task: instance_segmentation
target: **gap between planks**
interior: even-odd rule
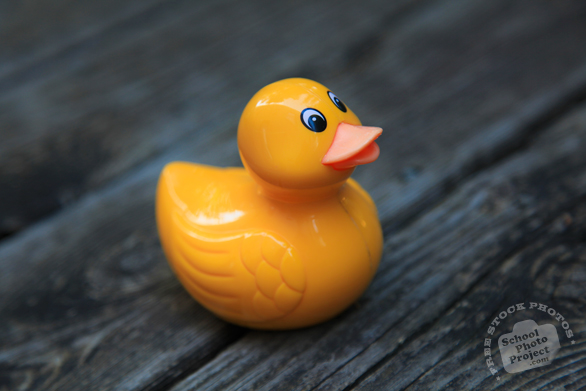
[[[487,280],[495,271],[488,268],[478,279],[475,283],[462,292],[461,296],[457,297],[440,313],[435,317],[424,324],[415,332],[408,337],[399,347],[383,357],[368,369],[352,383],[340,391],[351,391],[361,384],[383,366],[403,352],[406,347],[412,342],[423,336],[433,329],[446,314],[457,308],[462,299],[468,296]],[[543,223],[544,228],[541,228],[533,237],[524,240],[516,246],[512,247],[505,253],[503,253],[498,262],[493,265],[493,269],[499,269],[514,256],[521,253],[532,246],[534,239],[547,235],[548,228],[559,218],[559,214],[573,209],[586,201],[586,196],[575,200],[562,208],[559,213],[555,213],[548,217]],[[407,389],[435,368],[435,365],[426,370],[403,388]],[[495,307],[499,308],[487,319],[494,319],[504,306],[505,298]],[[338,371],[334,371],[331,375],[322,380],[319,384],[312,388],[312,390],[318,389],[326,381]],[[380,337],[364,348],[364,351],[384,337],[384,332]],[[452,353],[452,351],[446,351],[439,362]],[[357,356],[363,352],[359,352]]]
[[[440,204],[456,191],[459,186],[470,178],[529,148],[533,143],[538,135],[544,132],[557,122],[562,120],[571,112],[586,102],[586,82],[578,85],[545,109],[541,115],[531,118],[521,126],[519,138],[507,148],[503,148],[494,152],[490,159],[473,162],[463,176],[447,182],[446,186],[442,186],[442,192],[434,199],[420,210],[409,215],[397,224],[393,224],[390,220],[382,221],[384,238],[397,233],[420,218]],[[407,338],[400,347],[377,362],[351,384],[343,389],[343,391],[351,391],[365,379],[402,351],[402,347],[423,335],[434,326],[444,314],[439,314],[436,318],[432,319]],[[480,284],[490,275],[492,271],[488,270],[471,286],[459,297],[454,299],[444,312],[448,312],[455,307],[462,297],[466,296]],[[526,241],[511,249],[501,259],[498,266],[502,265],[510,256],[521,251],[529,245]],[[312,390],[317,389],[326,381],[338,371],[336,370],[317,384]],[[384,333],[355,355],[359,355],[383,337]],[[432,369],[432,367],[410,383],[414,383]],[[544,225],[549,225],[557,217],[553,216]],[[578,200],[572,206],[576,205],[582,200]]]
[[[456,177],[456,183],[461,183],[461,177]],[[441,202],[441,198],[438,199],[433,201],[436,203],[436,204]],[[412,218],[413,221],[417,219],[419,217],[415,215],[413,215]],[[457,187],[452,187],[451,189],[452,191]],[[466,176],[468,177],[473,174],[471,174],[470,173]],[[449,194],[450,193],[445,193],[447,198],[447,194]],[[389,230],[389,232],[394,232],[391,230]],[[450,190],[450,188],[446,189],[449,190]],[[430,208],[426,209],[429,210],[429,209]],[[477,171],[479,171],[478,169]]]

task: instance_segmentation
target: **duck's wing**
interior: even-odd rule
[[[279,318],[293,311],[301,300],[305,286],[305,277],[302,264],[295,249],[275,234],[261,231],[222,235],[202,231],[200,227],[196,227],[177,212],[175,216],[176,247],[173,265],[175,271],[190,293],[206,307],[224,317],[259,321]]]
[[[186,208],[184,201],[170,186],[163,184],[163,190],[160,183],[157,202],[157,216],[160,230],[165,225],[165,233],[161,232],[161,239],[168,259],[178,277],[185,287],[201,304],[223,318],[238,323],[247,323],[260,322],[280,318],[293,311],[299,305],[305,289],[305,273],[299,255],[293,246],[277,234],[259,229],[241,229],[222,232],[208,226],[203,226],[192,218],[192,208]],[[159,202],[171,204],[167,213],[163,214],[159,207]]]

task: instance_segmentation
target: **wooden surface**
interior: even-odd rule
[[[578,390],[586,385],[586,3],[573,0],[405,1],[194,2],[186,0],[100,1],[35,0],[0,4],[0,267],[0,390],[200,390],[556,389]],[[380,269],[365,295],[342,315],[320,326],[282,333],[252,331],[221,322],[191,299],[173,276],[162,254],[154,221],[154,190],[161,167],[171,160],[185,160],[222,166],[240,165],[235,137],[238,118],[248,99],[266,83],[292,76],[310,77],[330,87],[368,125],[382,126],[381,158],[353,174],[376,200],[385,234],[385,249]],[[574,332],[575,345],[560,334],[561,350],[551,365],[514,374],[504,372],[496,344],[491,351],[499,373],[493,377],[486,366],[483,344],[489,324],[501,311],[518,302],[543,302],[563,314]],[[534,312],[537,323],[552,322],[550,317]],[[511,331],[514,318],[498,326]]]

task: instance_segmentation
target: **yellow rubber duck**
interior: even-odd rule
[[[355,301],[369,285],[379,264],[382,252],[382,232],[374,203],[357,182],[349,178],[355,166],[377,160],[379,147],[374,141],[383,131],[379,128],[362,126],[356,115],[335,95],[323,85],[307,79],[293,78],[276,82],[261,89],[246,106],[238,125],[238,145],[244,168],[218,168],[183,162],[174,162],[167,165],[161,174],[157,190],[156,213],[161,243],[171,266],[184,287],[202,305],[228,322],[256,329],[291,329],[313,325],[334,317]]]

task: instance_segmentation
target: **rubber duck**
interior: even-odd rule
[[[262,88],[247,104],[239,121],[237,139],[243,168],[219,168],[184,162],[172,162],[162,170],[157,188],[156,217],[162,247],[175,274],[186,289],[201,305],[228,322],[255,329],[291,329],[309,326],[325,321],[339,314],[362,295],[376,272],[382,253],[382,232],[375,205],[365,190],[350,176],[356,166],[374,161],[380,155],[376,141],[383,129],[362,126],[360,120],[336,95],[323,85],[307,79],[295,78],[279,81]]]

